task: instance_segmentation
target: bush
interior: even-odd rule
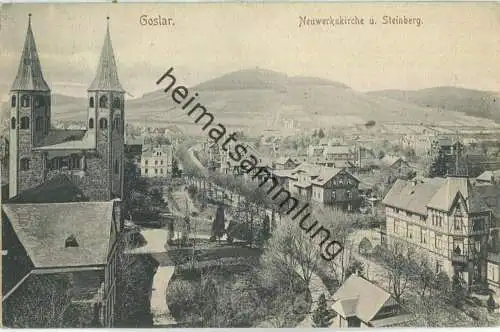
[[[361,255],[368,255],[372,253],[373,247],[370,241],[365,237],[360,241],[358,250]]]

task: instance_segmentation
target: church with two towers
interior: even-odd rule
[[[125,92],[120,83],[109,30],[109,21],[95,77],[88,88],[87,115],[87,130],[73,130],[55,129],[51,127],[52,112],[51,107],[51,90],[44,78],[32,29],[30,15],[26,37],[17,74],[10,90],[9,104],[10,108],[9,181],[9,198],[15,197],[24,191],[38,186],[59,174],[66,174],[90,201],[104,201],[123,197],[124,133],[124,98]]]

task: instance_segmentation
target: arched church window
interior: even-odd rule
[[[118,160],[115,160],[114,171],[115,174],[119,174],[119,164]]]
[[[99,122],[100,129],[107,129],[108,124],[107,119],[103,118],[101,118]]]
[[[16,100],[17,102],[16,97],[14,94],[11,98],[11,107],[16,107]]]
[[[94,107],[94,97],[90,97],[89,100],[89,107],[92,108]]]
[[[104,95],[99,98],[99,107],[102,108],[108,108],[108,97],[105,95]]]
[[[113,100],[113,108],[120,108],[121,102],[120,103],[120,99],[119,97],[115,97]]]
[[[21,121],[20,126],[21,126],[20,129],[29,129],[29,121],[30,123],[29,117],[25,116],[26,117],[22,117],[20,123]]]
[[[88,124],[89,129],[93,129],[94,127],[94,120],[95,119],[91,118],[89,120],[89,126]]]
[[[21,106],[24,107],[29,107],[30,105],[30,97],[27,95],[23,95],[21,98]]]
[[[30,160],[27,158],[22,158],[20,162],[20,167],[22,171],[25,171],[30,169]]]
[[[17,118],[13,117],[11,119],[11,129],[16,129],[16,119]]]

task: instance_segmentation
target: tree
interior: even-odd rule
[[[399,302],[402,296],[408,289],[410,285],[410,280],[414,275],[414,270],[411,264],[414,252],[411,248],[407,247],[401,242],[398,241],[393,244],[383,251],[383,259],[387,270],[389,285],[396,300]]]
[[[321,139],[325,137],[325,134],[322,128],[321,128],[318,130],[317,137]]]
[[[225,234],[225,224],[224,209],[223,205],[219,205],[217,209],[213,224],[212,225],[212,232],[211,237],[214,241],[216,238],[220,241],[221,237]]]
[[[293,274],[297,271],[308,286],[313,272],[316,269],[322,260],[318,244],[311,240],[310,236],[306,234],[304,230],[300,228],[297,222],[286,216],[282,220],[269,240],[261,258],[261,263],[277,270],[283,275],[288,275],[288,278],[293,279]]]
[[[357,259],[354,259],[350,260],[345,273],[345,280],[347,280],[352,274],[356,274],[363,275],[364,271],[364,264],[358,260]]]
[[[330,327],[332,323],[332,320],[336,315],[332,310],[328,309],[326,298],[324,293],[320,295],[318,300],[318,304],[313,314],[312,320],[313,320],[314,327]]]

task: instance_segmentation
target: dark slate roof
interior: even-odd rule
[[[496,218],[500,219],[500,186],[496,185],[489,185],[485,186],[476,186],[474,189],[479,195],[486,204],[492,211]]]
[[[82,140],[85,135],[86,131],[84,130],[78,130],[56,129],[51,129],[46,137],[45,136],[41,142],[41,146],[49,146],[58,144],[71,141],[78,141]]]
[[[88,200],[84,195],[80,188],[72,182],[68,176],[64,174],[58,174],[49,180],[36,187],[28,189],[7,201],[10,203],[56,203],[79,202],[87,201]]]
[[[108,91],[125,92],[121,85],[119,81],[115,57],[111,41],[109,29],[109,21],[108,24],[104,42],[100,57],[96,75],[93,81],[87,91]]]
[[[50,89],[43,76],[43,75],[33,34],[31,27],[31,13],[30,15],[25,42],[17,74],[10,91],[28,90],[29,91],[50,91]]]
[[[94,265],[103,265],[107,263],[108,248],[112,220],[113,202],[60,203],[44,204],[3,204],[3,208],[15,232],[36,268],[61,267],[70,267]],[[79,246],[65,248],[65,240],[73,234]]]

